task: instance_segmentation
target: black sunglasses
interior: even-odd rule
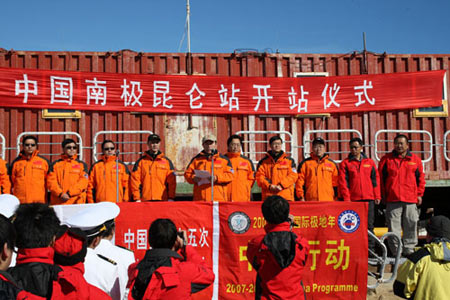
[[[112,147],[109,147],[111,148],[105,148],[102,150],[107,151],[113,150],[116,148]]]
[[[77,148],[77,146],[68,146],[66,147],[65,148],[65,149],[70,150],[76,150]]]
[[[26,143],[26,144],[23,145],[27,147],[33,147],[37,145],[35,144]]]

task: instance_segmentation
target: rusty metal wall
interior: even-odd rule
[[[311,129],[356,129],[361,132],[367,145],[374,145],[374,132],[380,129],[423,129],[432,133],[435,145],[433,160],[425,165],[427,179],[433,180],[450,179],[450,163],[444,159],[442,143],[444,134],[450,127],[449,117],[414,118],[412,111],[370,112],[365,113],[332,115],[328,118],[311,117],[307,118],[284,117],[236,116],[173,115],[95,112],[82,112],[82,119],[42,119],[40,110],[26,110],[0,108],[0,132],[6,136],[8,148],[15,146],[16,136],[24,131],[76,131],[82,136],[87,146],[91,146],[93,134],[101,130],[150,130],[164,136],[163,149],[174,162],[177,169],[181,172],[190,160],[201,148],[200,137],[207,133],[212,133],[218,136],[220,152],[226,150],[226,139],[232,133],[242,130],[288,130],[296,136],[297,143],[301,144],[304,132]],[[221,54],[192,54],[191,60],[187,59],[186,54],[174,53],[139,53],[127,50],[116,52],[54,52],[8,51],[0,48],[0,67],[42,69],[93,72],[153,74],[203,74],[211,76],[247,76],[292,77],[295,72],[328,72],[330,76],[386,73],[449,69],[450,55],[396,55],[365,53],[366,61],[362,53],[338,54],[278,54],[256,53]],[[324,137],[328,139],[346,139],[351,136],[332,134]],[[91,149],[86,149],[84,154],[86,162],[91,163]],[[340,146],[330,144],[330,151],[343,150]],[[15,151],[7,151],[7,160],[11,160],[15,155]],[[374,148],[369,146],[366,150],[374,157]],[[299,148],[297,160],[301,160],[303,156]],[[121,136],[121,140],[126,141],[128,136]],[[193,69],[187,69],[190,61]],[[387,150],[391,145],[385,145]]]

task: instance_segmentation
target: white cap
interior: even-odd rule
[[[14,213],[20,203],[19,199],[16,196],[8,194],[3,194],[1,195],[0,196],[0,214],[4,215],[5,217],[10,218]]]
[[[120,212],[120,208],[117,204],[110,202],[102,202],[93,204],[78,212],[68,218],[65,223],[71,227],[78,228],[86,232],[87,236],[93,236],[107,229],[105,228],[104,223],[117,217]]]

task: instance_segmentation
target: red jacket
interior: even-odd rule
[[[0,271],[0,293],[1,299],[6,299],[29,300],[45,300],[45,298],[32,294],[23,290],[18,287],[11,275],[3,271]]]
[[[262,197],[263,202],[268,196],[274,195],[278,195],[287,200],[294,201],[294,185],[298,177],[295,162],[292,158],[287,156],[285,153],[281,152],[279,156],[275,158],[272,151],[268,151],[265,157],[259,161],[255,177],[257,182],[261,189]],[[282,185],[282,190],[278,192],[272,192],[269,188],[271,184],[276,185]]]
[[[381,185],[381,195],[386,202],[398,202],[417,203],[417,198],[423,196],[425,188],[425,183],[422,160],[408,150],[407,155],[403,158],[397,154],[395,150],[394,151],[383,156],[379,164],[379,169]]]
[[[176,299],[178,300],[191,299],[191,294],[201,291],[213,283],[215,277],[213,272],[210,267],[206,265],[202,259],[191,246],[186,246],[182,253],[185,259],[176,252],[169,249],[152,249],[147,251],[143,260],[132,264],[129,268],[129,274],[130,276],[128,284],[130,291],[128,295],[128,299],[157,300],[171,300]],[[149,276],[151,278],[148,283]]]
[[[302,281],[302,274],[305,266],[309,248],[308,241],[290,231],[290,224],[286,222],[279,224],[267,224],[265,227],[266,235],[261,235],[248,242],[247,255],[248,260],[257,271],[256,290],[255,299],[281,299],[285,300],[305,298]]]
[[[338,184],[340,197],[342,197],[344,201],[349,201],[370,200],[381,199],[380,192],[380,188],[379,175],[375,164],[373,160],[369,158],[362,152],[360,161],[350,154],[346,159],[342,161],[339,167],[339,177]]]

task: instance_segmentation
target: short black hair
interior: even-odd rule
[[[17,248],[39,248],[48,247],[59,230],[60,222],[53,208],[49,207],[47,204],[37,203],[31,203],[29,204],[20,204],[15,213],[15,217],[13,220],[13,224],[17,234]]]
[[[113,147],[116,147],[114,142],[111,140],[107,140],[109,139],[105,140],[104,140],[101,145],[102,152],[104,149],[105,144],[110,143],[111,143],[115,146]]]
[[[227,140],[227,146],[229,146],[233,139],[239,139],[239,140],[242,145],[243,138],[241,136],[234,134],[230,136]]]
[[[362,147],[364,144],[361,138],[357,137],[353,137],[355,138],[350,139],[349,144],[350,145],[354,142],[358,142]]]
[[[278,136],[272,136],[269,140],[269,145],[271,145],[274,141],[279,140],[282,142],[283,142],[283,141],[280,136],[276,135]]]
[[[68,138],[69,139],[64,139],[61,145],[62,145],[62,148],[65,148],[66,146],[67,145],[73,143],[76,145],[78,144],[72,139]]]
[[[36,145],[38,144],[38,140],[36,136],[28,135],[26,136],[24,136],[22,140],[22,145],[25,145],[25,141],[29,139],[35,140],[34,141]]]
[[[2,253],[5,243],[6,243],[8,249],[9,249],[13,250],[15,246],[16,236],[16,232],[10,220],[4,216],[5,215],[0,214],[0,254]]]
[[[397,139],[404,138],[406,141],[408,145],[409,143],[409,138],[404,134],[398,134],[394,139],[394,143]]]
[[[262,212],[265,219],[268,223],[275,224],[279,224],[288,221],[289,212],[290,210],[290,206],[287,200],[280,196],[276,195],[273,195],[266,198],[261,207]]]
[[[149,245],[153,248],[166,248],[171,249],[174,245],[177,238],[177,230],[175,225],[172,220],[168,219],[158,219],[153,221],[149,229]]]
[[[104,224],[106,228],[106,230],[101,233],[102,237],[108,237],[112,234],[115,229],[115,220],[113,219],[106,221]]]

